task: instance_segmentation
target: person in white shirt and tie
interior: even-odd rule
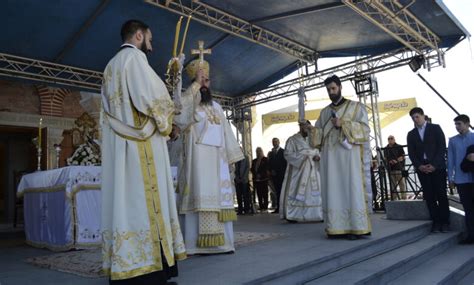
[[[445,159],[446,153],[446,143],[445,136],[440,126],[436,124],[427,123],[423,109],[416,107],[410,110],[410,115],[416,126],[407,134],[408,155],[416,171],[423,189],[423,197],[427,204],[433,224],[432,227],[432,232],[447,232],[449,227],[449,206],[447,198],[446,167],[446,163]]]

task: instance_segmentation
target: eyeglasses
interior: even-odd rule
[[[388,140],[394,140],[394,138],[388,138]]]

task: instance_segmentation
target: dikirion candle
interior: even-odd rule
[[[42,133],[42,119],[41,117],[39,121],[38,134],[38,149],[41,149]]]

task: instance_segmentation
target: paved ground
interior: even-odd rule
[[[193,284],[241,284],[260,277],[280,271],[299,264],[303,264],[316,258],[330,256],[334,254],[368,242],[372,242],[378,239],[421,224],[427,221],[387,221],[382,214],[372,214],[373,235],[357,241],[337,240],[328,240],[325,235],[323,223],[292,224],[279,220],[278,215],[272,214],[258,214],[253,216],[239,216],[239,221],[235,222],[234,231],[241,231],[277,233],[284,233],[283,237],[274,240],[257,242],[238,248],[235,254],[227,255],[201,256],[193,257],[179,263],[180,276],[175,279],[180,285]],[[92,279],[40,268],[28,264],[23,261],[29,257],[44,255],[54,253],[48,250],[32,248],[10,237],[6,239],[0,240],[0,285],[57,284],[86,285],[104,285],[108,283],[106,279]]]

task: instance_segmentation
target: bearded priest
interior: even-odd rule
[[[320,158],[318,149],[310,146],[308,134],[306,125],[311,125],[310,121],[299,121],[300,131],[288,139],[285,146],[284,156],[288,164],[286,170],[280,201],[280,217],[291,223],[296,222],[319,222],[323,220],[321,192],[320,185],[319,162]]]
[[[110,284],[166,284],[169,278],[177,275],[176,261],[186,258],[185,248],[178,219],[174,190],[166,142],[166,138],[171,131],[175,107],[164,84],[147,62],[147,53],[152,51],[152,33],[147,25],[137,20],[129,20],[122,26],[121,33],[123,44],[117,54],[110,60],[105,69],[102,90],[102,102],[103,108],[102,121],[102,210],[103,270],[110,275]]]
[[[233,221],[237,219],[234,207],[234,195],[235,189],[231,175],[233,164],[243,159],[243,154],[232,131],[221,106],[212,98],[209,75],[209,64],[203,60],[204,48],[200,41],[199,58],[189,64],[186,68],[188,74],[194,81],[182,96],[182,107],[181,114],[175,117],[175,124],[179,126],[183,135],[185,158],[179,181],[179,213],[184,215],[183,229],[187,254],[205,254],[228,253],[234,252]]]

